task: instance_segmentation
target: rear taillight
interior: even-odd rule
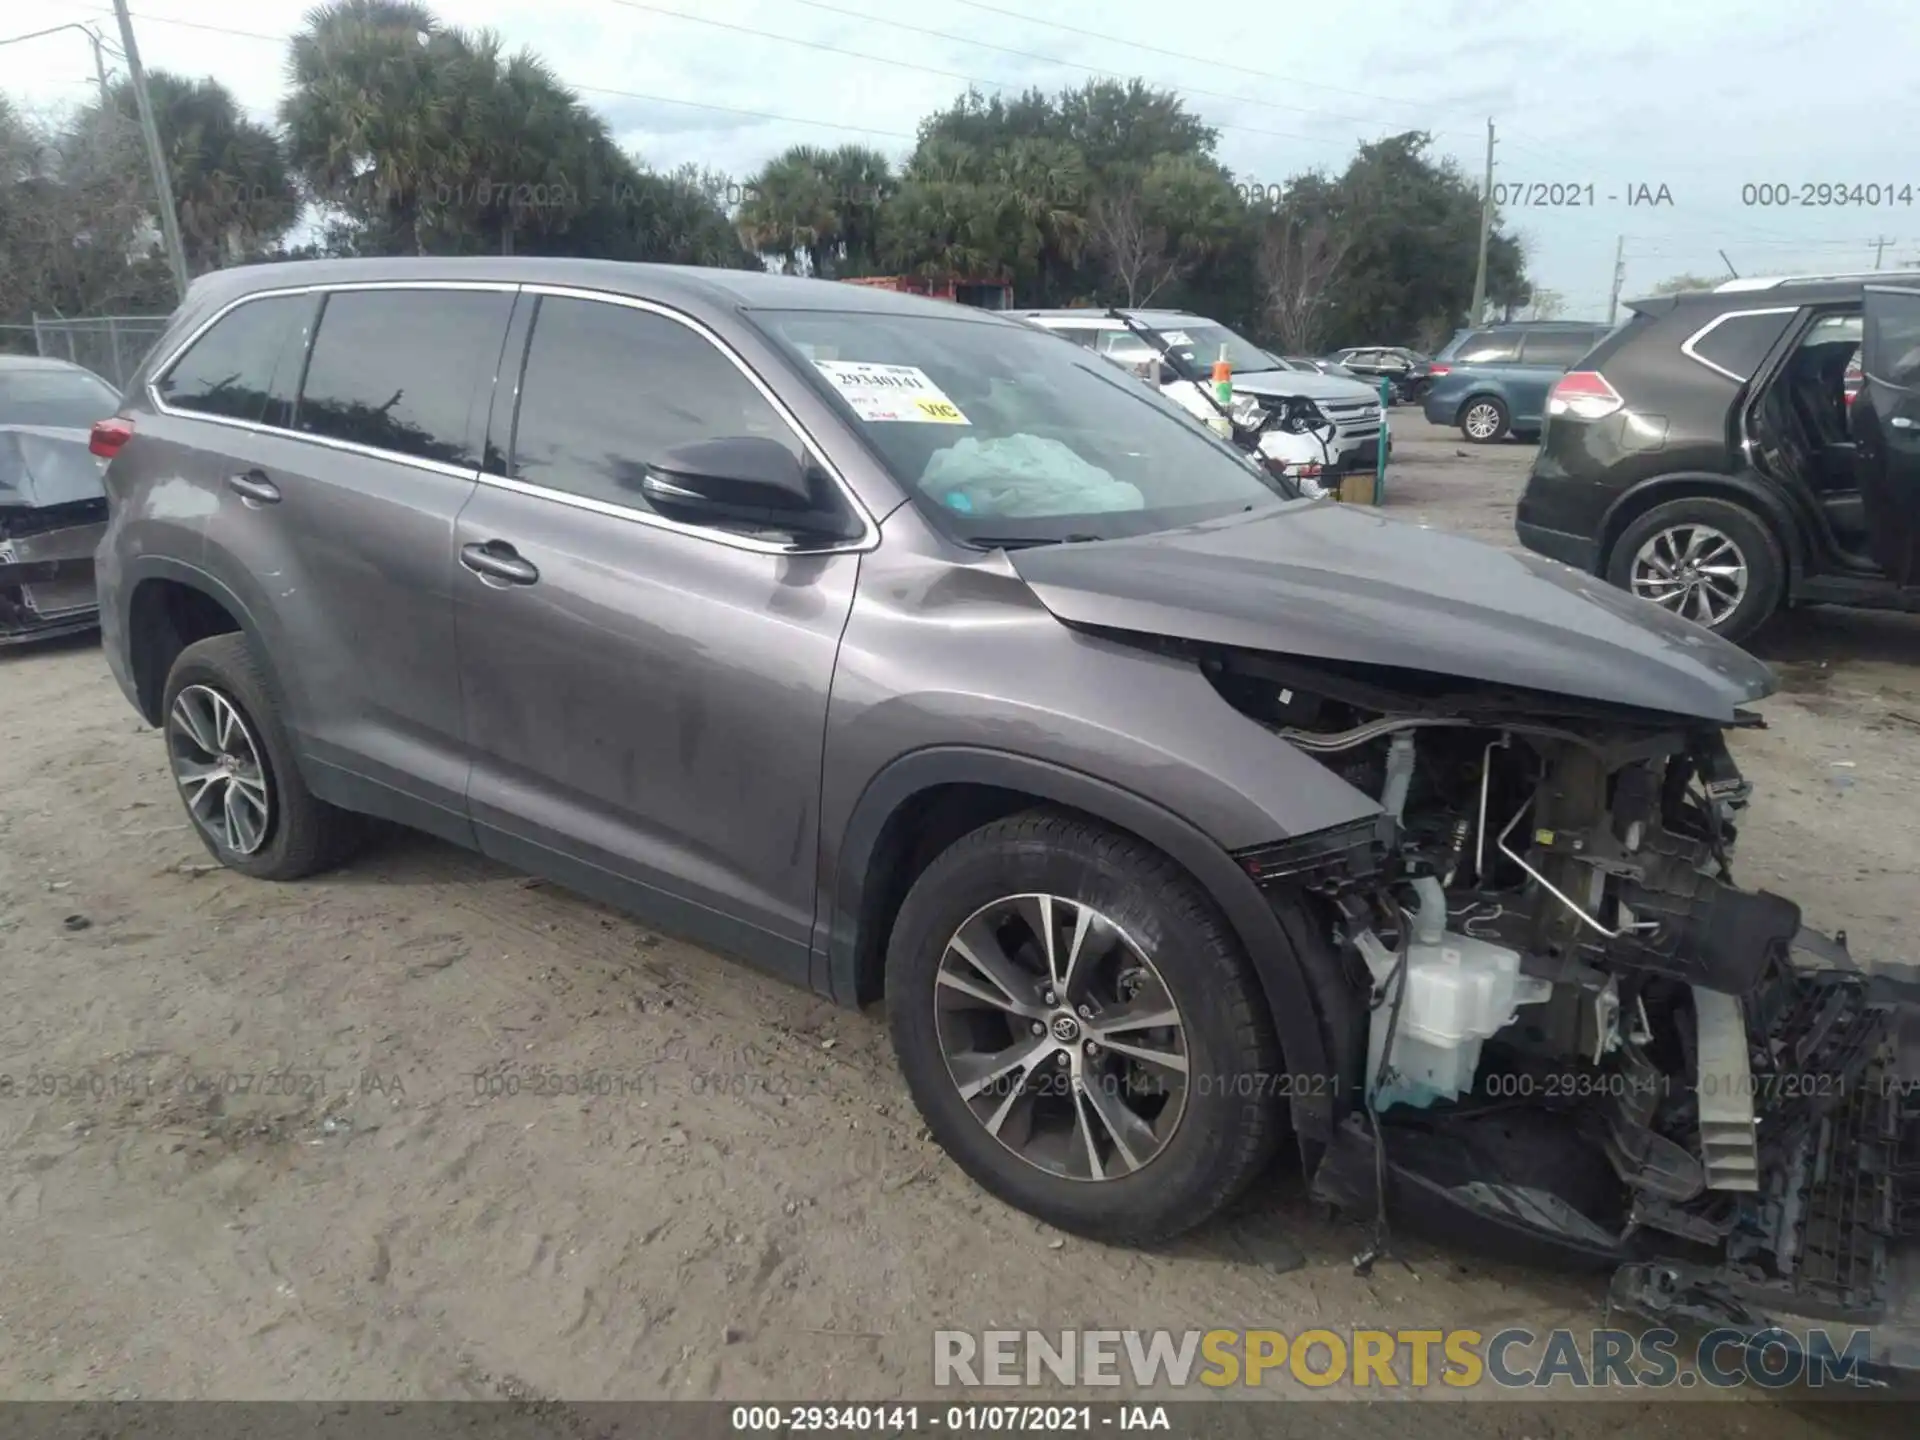
[[[135,428],[131,419],[117,416],[94,422],[90,431],[89,449],[92,454],[103,459],[112,459],[133,434]]]
[[[1624,400],[1598,371],[1569,371],[1554,384],[1548,396],[1548,413],[1553,416],[1568,415],[1587,420],[1596,420],[1610,415],[1622,408]]]
[[[1451,368],[1449,364],[1436,362],[1429,367],[1429,374],[1432,376],[1444,376],[1450,373]]]

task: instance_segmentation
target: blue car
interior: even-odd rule
[[[1432,381],[1423,403],[1425,417],[1434,424],[1459,427],[1469,442],[1495,444],[1510,434],[1538,436],[1550,387],[1609,332],[1608,326],[1589,322],[1515,322],[1459,331],[1431,364]]]

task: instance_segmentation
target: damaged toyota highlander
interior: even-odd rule
[[[368,814],[419,827],[574,887],[852,1005],[883,1000],[905,1081],[935,1138],[986,1189],[1066,1230],[1146,1244],[1202,1223],[1260,1182],[1284,1142],[1322,1197],[1378,1224],[1397,1214],[1512,1254],[1611,1267],[1624,1305],[1748,1328],[1803,1314],[1874,1326],[1878,1360],[1912,1362],[1898,1325],[1920,1213],[1912,1008],[1803,925],[1792,900],[1740,885],[1735,845],[1749,790],[1728,747],[1773,683],[1764,665],[1693,623],[1561,565],[1305,497],[1104,360],[1000,317],[909,297],[778,276],[540,259],[246,266],[201,278],[99,442],[113,453],[100,585],[109,663],[164,745],[190,821],[221,863],[265,879],[295,879],[348,856]]]

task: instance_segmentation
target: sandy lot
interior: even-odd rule
[[[848,1013],[564,893],[423,837],[399,837],[326,879],[277,887],[209,868],[166,778],[159,739],[127,708],[91,641],[0,655],[0,1075],[0,1324],[0,1398],[881,1398],[930,1395],[933,1327],[1601,1325],[1598,1286],[1400,1241],[1403,1258],[1359,1280],[1349,1266],[1362,1232],[1312,1213],[1283,1165],[1235,1217],[1160,1253],[1114,1251],[1058,1235],[976,1191],[921,1134],[875,1016]],[[1744,879],[1798,898],[1815,924],[1847,927],[1862,958],[1910,960],[1913,876],[1920,872],[1920,620],[1838,612],[1795,616],[1762,645],[1787,682],[1738,753],[1759,791],[1743,840]],[[1741,1401],[1687,1406],[1427,1407],[1423,1429],[1593,1436],[1629,1424],[1635,1433],[1858,1434],[1880,1422],[1824,1408]],[[1504,544],[1529,447],[1474,449],[1401,410],[1390,510]],[[1405,1424],[1389,1407],[1273,1411],[1262,1429],[1382,1433]]]

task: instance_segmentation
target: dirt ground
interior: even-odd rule
[[[1111,1250],[1055,1233],[981,1194],[922,1136],[875,1016],[850,1013],[439,842],[402,836],[325,879],[278,887],[209,868],[164,772],[160,741],[127,707],[91,640],[0,655],[0,1075],[0,1350],[0,1398],[814,1398],[930,1397],[933,1327],[1591,1327],[1604,1323],[1598,1286],[1400,1240],[1401,1263],[1353,1275],[1359,1228],[1315,1216],[1283,1164],[1238,1214],[1160,1253]],[[1793,616],[1760,645],[1786,682],[1737,751],[1758,791],[1743,838],[1743,878],[1799,899],[1813,924],[1846,928],[1863,959],[1910,959],[1912,883],[1920,870],[1920,619],[1831,612]],[[1829,1408],[1744,1400],[1692,1406],[1427,1406],[1421,1428],[1524,1435],[1865,1433]],[[1475,449],[1401,411],[1389,511],[1506,544],[1529,446]],[[1395,1410],[1275,1411],[1271,1429],[1386,1433]]]

